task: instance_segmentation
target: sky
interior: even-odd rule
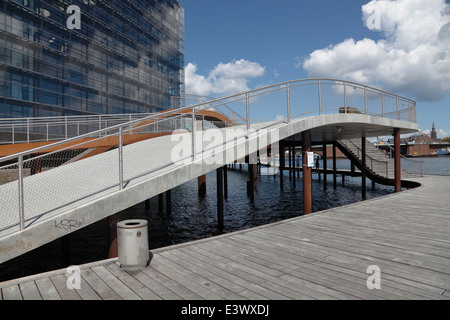
[[[286,0],[179,0],[185,11],[185,77],[186,93],[218,98],[267,85],[298,79],[313,78],[329,78],[353,81],[368,85],[412,99],[417,102],[417,116],[420,130],[429,133],[434,121],[440,138],[450,137],[450,0]]]

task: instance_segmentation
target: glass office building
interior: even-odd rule
[[[179,104],[179,99],[171,99],[182,95],[184,78],[184,8],[175,0],[68,0],[10,0],[0,2],[0,117],[40,117],[102,114],[151,113],[177,106],[172,101]]]

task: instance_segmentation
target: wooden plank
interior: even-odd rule
[[[295,267],[291,266],[291,268],[287,269],[283,268],[285,273],[294,274],[300,270],[304,273],[307,269],[310,273],[306,273],[313,276],[319,276],[320,278],[324,278],[336,280],[342,280],[342,277],[337,277],[332,273],[328,273],[328,274],[316,272],[311,264],[312,263],[306,263],[298,262]],[[347,290],[349,293],[357,291],[357,294],[355,294],[355,297],[363,297],[365,294],[367,298],[375,299],[377,296],[367,294],[363,291],[352,290],[352,287]],[[279,265],[279,260],[270,260],[270,265],[277,269]],[[263,259],[264,255],[257,257],[259,261],[268,261]],[[265,265],[268,262],[264,262]]]
[[[406,298],[419,300],[428,299],[442,300],[442,296],[437,293],[426,290],[420,289],[415,286],[413,286],[396,281],[382,273],[381,281],[383,290]],[[353,269],[348,266],[344,268],[339,266],[318,261],[313,264],[339,273],[351,275],[364,281],[366,281],[369,275],[365,273],[360,270]]]
[[[121,281],[105,268],[105,266],[100,266],[96,267],[93,267],[91,270],[96,273],[98,277],[104,281],[118,296],[125,300],[141,300],[141,298],[129,288]]]
[[[82,268],[81,273],[82,277],[89,285],[101,299],[106,300],[114,300],[120,298],[109,286],[100,279],[97,274],[90,269],[87,269],[83,270]]]
[[[46,278],[42,279],[36,280],[36,284],[37,288],[38,288],[43,300],[61,300],[61,296],[58,293],[54,285],[50,279],[49,278]]]
[[[77,294],[77,290],[71,289],[68,288],[67,283],[67,279],[65,275],[58,275],[50,278],[56,289],[59,295],[60,295],[63,300],[81,300],[81,297]]]
[[[83,276],[81,277],[80,290],[77,290],[77,294],[81,297],[82,300],[102,300],[102,299],[89,284]]]
[[[346,257],[341,255],[331,256],[331,255],[321,262],[324,262],[348,268],[362,268],[358,266],[380,265],[381,270],[384,278],[397,282],[403,283],[433,292],[442,293],[442,285],[446,280],[435,279],[434,274],[432,273],[417,275],[423,270],[418,270],[415,268],[407,268],[403,265],[394,263],[387,261],[382,261],[368,260],[361,258],[349,256]]]
[[[179,295],[174,292],[153,279],[144,272],[140,271],[142,272],[132,273],[131,275],[145,286],[155,293],[155,294],[159,297],[154,300],[160,299],[167,300],[180,300],[182,299]]]
[[[194,253],[192,250],[188,253],[198,259],[207,262],[211,262],[214,267],[208,270],[212,273],[220,277],[224,278],[238,286],[247,289],[237,293],[247,299],[272,299],[270,298],[279,299],[284,296],[282,296],[265,288],[261,284],[265,282],[264,279],[261,279],[241,271],[225,264],[216,263],[217,258],[213,257],[211,259],[209,252],[201,250],[197,250]],[[188,250],[188,248],[183,248],[183,250]]]
[[[42,300],[42,297],[34,281],[33,281],[28,282],[19,284],[20,290],[22,294],[24,300]]]
[[[151,268],[147,268],[141,271],[152,279],[158,282],[169,290],[173,292],[182,299],[189,300],[203,300],[203,298],[194,292],[187,288],[181,284],[170,278],[171,272],[165,274],[165,270],[159,271],[154,265],[158,266],[157,255],[152,261]]]
[[[159,256],[158,259],[159,264],[155,264],[154,268],[160,272],[166,275],[170,275],[169,277],[182,286],[188,289],[204,299],[211,300],[218,300],[222,299],[222,297],[199,284],[194,281],[190,280],[187,276],[187,272],[191,273],[189,270],[184,270],[175,264],[169,261],[163,257]]]
[[[3,299],[6,300],[23,300],[23,298],[21,294],[20,289],[18,285],[14,285],[6,288],[3,288],[2,291]]]
[[[225,264],[227,265],[219,264],[217,265],[218,269],[211,269],[211,272],[224,272],[231,281],[236,281],[240,284],[247,287],[247,288],[256,293],[263,296],[268,299],[288,299],[280,295],[265,288],[263,284],[269,281],[286,287],[292,290],[300,292],[309,297],[320,299],[328,299],[333,298],[333,296],[327,295],[316,288],[314,284],[311,284],[307,289],[298,287],[297,283],[290,282],[283,279],[281,277],[277,277],[257,272],[249,268],[242,267],[235,263]],[[191,248],[198,252],[203,253],[206,259],[210,259],[214,262],[223,258],[211,252],[203,250],[197,247]]]
[[[206,269],[196,268],[195,265],[190,264],[184,259],[180,258],[181,252],[177,251],[171,251],[169,252],[164,252],[163,256],[173,263],[172,266],[176,266],[176,268],[183,268],[183,266],[189,266],[189,269],[194,271],[190,273],[185,275],[187,278],[201,285],[209,290],[214,293],[220,296],[224,299],[231,300],[240,300],[244,298],[228,288],[230,282],[218,276],[211,273]]]
[[[161,300],[161,298],[155,293],[128,273],[120,268],[117,263],[112,263],[106,266],[107,270],[113,274],[119,280],[123,283],[140,297],[145,300]]]

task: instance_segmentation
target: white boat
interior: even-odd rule
[[[446,148],[444,148],[437,151],[437,154],[440,155],[450,155],[450,147]]]

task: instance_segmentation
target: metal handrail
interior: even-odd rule
[[[383,107],[382,117],[386,117],[384,110],[384,97],[388,96],[396,98],[397,104],[396,116],[400,121],[400,112],[408,111],[409,122],[415,122],[416,116],[416,103],[412,100],[374,88],[353,82],[333,79],[304,79],[284,82],[228,96],[228,97],[210,100],[174,110],[170,110],[141,118],[60,141],[5,157],[0,158],[0,163],[17,159],[17,164],[19,171],[19,219],[21,230],[24,230],[24,210],[23,201],[24,197],[23,182],[23,174],[24,158],[28,162],[32,160],[27,158],[35,154],[45,153],[45,151],[66,145],[62,150],[71,150],[72,146],[66,146],[76,141],[92,137],[101,138],[118,137],[118,144],[113,146],[118,147],[119,154],[117,182],[120,190],[125,188],[123,177],[123,148],[125,135],[131,135],[139,131],[137,127],[153,126],[158,133],[158,126],[161,122],[176,120],[181,117],[181,122],[190,121],[191,130],[186,130],[191,136],[192,142],[191,157],[194,162],[200,150],[196,150],[196,132],[204,129],[196,129],[196,122],[201,115],[197,112],[205,110],[211,110],[220,112],[219,107],[231,109],[228,105],[232,102],[244,102],[246,115],[241,120],[245,120],[247,132],[246,138],[248,138],[251,128],[252,119],[251,114],[251,99],[258,96],[278,91],[286,92],[286,102],[287,119],[269,122],[266,124],[269,126],[283,122],[289,122],[293,119],[299,117],[299,115],[292,116],[291,90],[297,87],[309,85],[317,85],[319,96],[319,105],[315,111],[302,114],[322,114],[330,108],[323,105],[322,97],[323,91],[323,85],[328,84],[344,86],[343,94],[344,100],[344,108],[333,109],[340,113],[349,113],[346,86],[352,86],[356,89],[364,89],[364,111],[359,113],[372,116],[368,107],[368,94],[374,92],[381,95]],[[409,104],[407,109],[400,110],[399,105],[400,100]],[[80,144],[87,143],[80,141]]]
[[[371,162],[371,165],[370,170],[375,173],[377,173],[373,171],[373,164],[374,160],[376,162],[381,163],[384,165],[386,165],[386,177],[388,177],[389,173],[389,165],[390,161],[388,160],[382,160],[376,159],[365,153],[367,159],[368,158],[369,158]],[[362,148],[355,143],[355,142],[350,139],[349,140],[345,140],[350,142],[357,148],[358,152],[358,153],[357,157],[360,158],[362,158],[361,157],[359,153],[361,151],[362,154]],[[366,164],[367,166],[367,162],[366,160]],[[344,143],[345,145],[345,142]]]
[[[403,160],[405,160],[405,171],[410,174],[415,174],[413,173],[409,173],[407,169],[407,163],[408,161],[417,163],[421,163],[421,170],[422,168],[420,175],[423,177],[425,174],[424,166],[425,162],[424,160],[414,159],[409,158],[401,154],[400,155]],[[392,155],[395,151],[395,149],[388,143],[384,145],[387,145],[389,148]]]
[[[108,128],[110,122],[120,122],[125,123],[137,118],[147,117],[156,113],[136,113],[132,114],[116,114],[94,115],[61,116],[53,117],[8,118],[0,118],[0,131],[11,132],[11,141],[0,141],[0,144],[11,144],[37,142],[56,140],[56,137],[62,137],[65,139],[75,136],[79,136],[81,131],[88,133],[94,130],[89,130],[89,126],[97,127],[99,129]],[[16,133],[26,134],[26,139],[16,139]],[[69,134],[69,128],[73,128],[76,125],[76,134]],[[46,137],[39,139],[31,138],[32,135],[43,135]],[[53,131],[58,130],[58,132],[50,132],[51,129]],[[44,129],[44,132],[38,129]]]
[[[324,81],[329,81],[333,84],[340,82],[344,85],[348,84],[360,86],[364,88],[394,96],[406,101],[412,102],[415,107],[416,102],[410,99],[398,96],[394,94],[368,86],[349,81],[333,79],[302,79],[300,80],[295,80],[279,83],[280,84],[271,85],[261,88],[250,90],[244,93],[240,93],[228,96],[224,98],[220,98],[181,108],[176,110],[176,112],[199,109],[203,106],[211,105],[212,108],[224,105],[224,100],[236,98],[245,94],[247,103],[252,96],[249,95],[256,92],[263,91],[277,87],[281,87],[290,88],[291,84],[295,83],[297,84],[312,81],[318,81],[317,84],[324,84]],[[71,138],[53,143],[49,145],[29,150],[13,155],[1,158],[0,157],[0,162],[7,161],[16,158],[21,155],[24,156],[30,155],[34,153],[40,152],[48,148],[55,147],[80,139],[85,138],[94,134],[100,134],[135,124],[142,121],[146,121],[154,119],[163,118],[174,113],[174,111],[167,111],[154,115],[152,115],[122,124],[116,125],[112,127],[102,129],[76,137]],[[250,119],[247,114],[247,123]]]

